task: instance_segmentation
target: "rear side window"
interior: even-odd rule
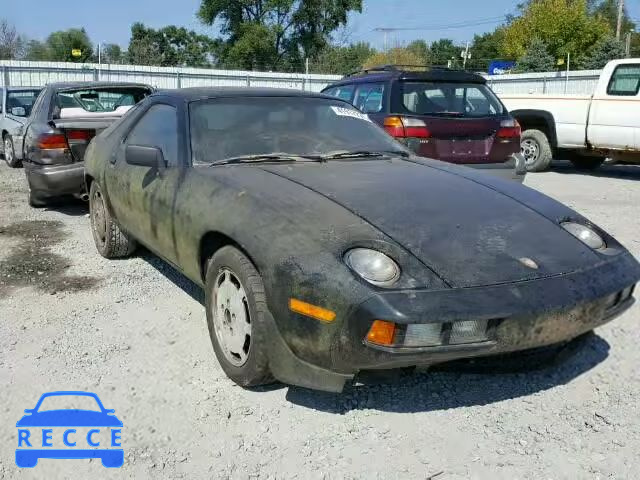
[[[401,88],[402,102],[404,107],[408,112],[419,115],[466,116],[471,116],[475,117],[501,115],[506,111],[495,95],[485,84],[473,84],[438,82],[401,82]]]
[[[634,96],[638,94],[640,86],[640,65],[634,64],[629,65],[621,65],[617,66],[612,75],[607,90],[607,95],[626,96]]]
[[[326,94],[350,102],[352,98],[353,94],[355,88],[354,85],[342,85],[344,86],[333,87],[323,92]]]
[[[378,83],[374,84],[362,84],[358,86],[353,104],[364,113],[377,113],[382,111],[383,107],[384,87],[384,83]]]
[[[174,166],[178,165],[178,137],[177,114],[176,109],[172,106],[164,104],[158,104],[151,106],[135,125],[127,137],[127,144],[155,147],[160,148],[166,161],[169,166]]]

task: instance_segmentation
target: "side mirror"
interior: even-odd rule
[[[26,116],[26,111],[24,107],[12,107],[10,111],[12,115],[17,116],[23,117]]]
[[[29,413],[30,414],[34,412],[34,409],[25,409],[24,411],[25,413]]]
[[[166,163],[161,149],[154,147],[135,145],[127,145],[125,152],[125,158],[127,164],[131,165],[154,168],[162,172],[166,167]]]
[[[113,414],[115,413],[115,409],[106,409],[105,408],[104,413],[111,415],[109,414]]]

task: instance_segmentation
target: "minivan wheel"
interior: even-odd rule
[[[104,257],[110,259],[124,257],[128,256],[134,252],[137,246],[136,241],[127,234],[121,230],[109,210],[98,183],[95,181],[91,183],[89,199],[91,227],[95,245],[99,253]]]
[[[6,133],[3,139],[4,155],[5,160],[9,167],[16,168],[20,166],[22,162],[16,158],[15,153],[13,142],[11,136]]]
[[[270,371],[268,361],[268,328],[267,320],[270,313],[267,307],[265,289],[260,275],[251,261],[239,250],[231,246],[225,246],[216,252],[207,264],[205,287],[205,298],[207,323],[215,354],[226,375],[240,386],[248,387],[272,383],[274,379]]]
[[[525,159],[525,165],[528,172],[540,172],[548,169],[552,159],[552,150],[548,139],[545,133],[539,130],[533,129],[528,129],[522,132],[521,139],[521,152]]]

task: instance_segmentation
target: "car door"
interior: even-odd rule
[[[115,153],[114,161],[107,169],[106,180],[111,206],[116,217],[126,230],[149,248],[170,262],[176,264],[177,255],[173,217],[177,192],[185,171],[185,160],[184,133],[179,126],[185,123],[180,120],[184,114],[183,108],[171,102],[158,101],[152,104],[136,119]],[[131,145],[136,146],[156,147],[162,152],[166,165],[165,169],[132,165],[126,162],[126,149]]]
[[[597,148],[628,149],[640,149],[640,116],[638,112],[640,105],[640,63],[625,63],[615,66],[605,91],[603,86],[601,91],[597,91],[592,100],[587,133],[587,138],[592,145]],[[605,70],[601,75],[607,75]]]

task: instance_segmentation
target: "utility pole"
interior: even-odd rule
[[[620,41],[622,22],[624,10],[624,0],[618,0],[618,15],[617,20],[616,35],[616,39]]]
[[[632,31],[628,31],[626,37],[626,44],[625,46],[626,58],[630,58],[630,51],[631,41]]]
[[[461,56],[463,57],[463,70],[464,68],[465,70],[467,61],[470,57],[469,49],[470,45],[469,41],[467,41],[466,44],[465,50],[463,51]]]

